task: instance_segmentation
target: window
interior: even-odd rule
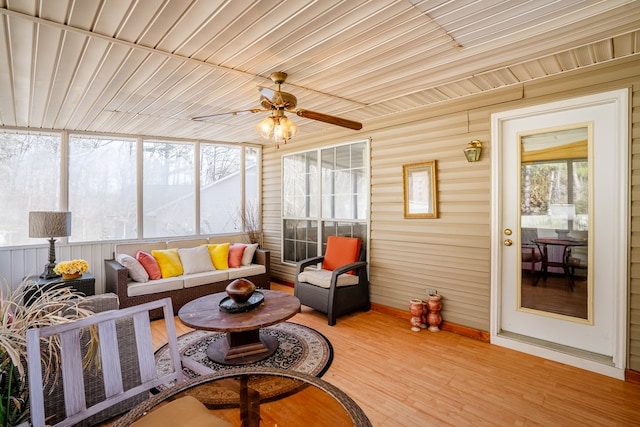
[[[4,246],[42,243],[42,239],[29,239],[28,234],[28,212],[42,210],[60,210],[60,154],[61,140],[59,135],[39,133],[17,133],[1,132],[0,137],[0,178],[2,185],[0,197],[0,245]]]
[[[228,233],[233,232],[238,222],[242,194],[241,189],[240,156],[242,150],[238,147],[233,147],[222,145],[202,144],[200,151],[200,228],[202,234]]]
[[[175,143],[152,141],[145,141],[143,153],[143,234],[145,238],[176,236],[183,236],[196,234],[195,223],[195,188],[194,145],[186,143]]]
[[[356,237],[361,238],[366,247],[368,231],[368,196],[369,192],[367,152],[368,146],[366,141],[283,156],[283,262],[294,262],[323,253],[327,237],[333,235]]]
[[[132,140],[103,137],[77,136],[70,136],[69,143],[69,209],[72,213],[72,241],[91,241],[125,239],[137,238],[137,215],[136,141]]]
[[[87,134],[70,134],[58,131],[38,132],[4,131],[0,129],[0,176],[3,180],[0,203],[0,247],[43,243],[41,239],[29,239],[28,234],[28,212],[39,210],[68,210],[72,212],[72,242],[171,237],[251,231],[261,228],[259,170],[260,148],[192,141],[166,141],[109,135]],[[252,222],[243,221],[241,206],[245,203],[245,212],[251,211]],[[69,161],[63,161],[62,154],[67,153]],[[61,165],[69,165],[64,171]]]

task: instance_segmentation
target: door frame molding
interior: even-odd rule
[[[630,179],[629,116],[630,88],[621,89],[495,113],[491,115],[491,250],[490,338],[491,343],[562,363],[624,380],[627,355],[627,309],[629,269],[628,251],[630,235],[630,196]],[[619,195],[621,208],[618,214],[619,226],[615,249],[618,253],[619,262],[613,268],[614,276],[612,282],[619,284],[615,289],[615,310],[612,364],[577,353],[569,353],[558,347],[511,334],[502,332],[502,256],[502,212],[503,206],[501,185],[503,181],[502,164],[502,129],[504,121],[588,105],[614,103],[619,121],[615,125],[618,139],[625,142],[616,145],[620,169],[615,179],[622,190]]]

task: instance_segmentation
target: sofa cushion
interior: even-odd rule
[[[262,274],[266,273],[266,266],[259,264],[252,264],[248,266],[242,266],[238,268],[231,268],[228,270],[229,280],[233,280],[233,279],[246,277],[247,279],[251,280],[250,276]]]
[[[135,281],[140,282],[146,282],[149,280],[149,276],[147,272],[140,262],[133,257],[127,254],[118,254],[116,259],[121,265],[127,268],[129,276]]]
[[[241,266],[242,259],[246,248],[245,244],[236,243],[230,246],[229,249],[228,263],[230,268],[236,268]]]
[[[215,270],[213,271],[191,274],[183,277],[184,281],[184,287],[188,288],[225,281],[229,278],[228,270]]]
[[[151,280],[156,280],[162,277],[160,268],[156,259],[149,253],[140,250],[136,254],[136,258],[146,270]]]
[[[178,251],[183,269],[183,274],[187,275],[188,274],[210,271],[215,270],[207,247],[205,246],[197,246],[190,248],[179,248]]]
[[[152,254],[159,264],[162,275],[162,278],[167,278],[179,276],[183,274],[183,269],[179,255],[178,250],[174,248],[175,249],[156,250],[152,251]]]
[[[310,283],[317,286],[325,288],[329,288],[333,271],[322,269],[309,269],[302,272],[298,275],[298,281]],[[338,276],[336,286],[347,286],[359,284],[359,280],[358,276],[344,273]]]
[[[134,296],[144,295],[168,291],[178,290],[183,288],[183,280],[181,277],[171,278],[154,280],[144,283],[130,281],[127,285],[127,296],[131,297]]]
[[[243,266],[247,266],[251,264],[252,264],[253,258],[256,251],[258,247],[257,243],[253,244],[247,244],[244,252],[243,255],[241,263]]]
[[[230,243],[222,243],[220,244],[208,244],[207,247],[214,266],[218,270],[225,270],[229,268],[228,259]]]
[[[329,236],[327,240],[327,248],[324,255],[324,259],[321,267],[326,270],[333,270],[341,266],[358,261],[360,251],[361,243],[360,239],[338,236]],[[355,271],[350,271],[349,274],[355,274]]]

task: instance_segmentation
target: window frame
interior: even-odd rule
[[[370,237],[370,158],[370,139],[366,139],[330,145],[283,154],[281,158],[281,175],[283,184],[281,190],[281,223],[282,231],[280,244],[281,248],[281,263],[287,265],[294,265],[298,261],[287,260],[287,254],[292,251],[287,246],[288,240],[298,240],[306,245],[305,255],[301,259],[323,254],[326,247],[326,243],[328,235],[353,235],[353,229],[361,226],[365,227],[364,233],[354,234],[363,240],[363,248],[367,248]],[[349,170],[362,169],[364,184],[363,194],[366,196],[364,218],[331,218],[323,216],[323,199],[325,195],[323,185],[322,155],[324,150],[354,146],[358,144],[364,144],[362,163],[362,167],[355,168],[350,164]],[[316,215],[303,217],[285,215],[286,196],[285,191],[285,158],[310,152],[316,152],[316,177],[317,187],[315,193],[307,189],[304,196],[315,197]],[[309,240],[309,229],[313,230],[313,226],[304,227],[306,239],[298,239],[299,228],[293,229],[296,236],[292,239],[289,232],[287,221],[311,224],[315,224],[315,240]],[[341,227],[350,229],[352,233],[325,233],[325,230],[330,227],[336,230]],[[293,253],[298,255],[298,249],[293,247]],[[315,243],[315,247],[308,248],[310,243]],[[336,193],[328,194],[335,199]],[[344,169],[331,169],[335,172],[337,170],[344,171]],[[357,212],[354,206],[351,212]],[[309,174],[306,170],[302,174]]]
[[[31,210],[54,210],[67,211],[69,206],[69,143],[71,135],[83,138],[124,139],[136,141],[136,174],[137,178],[136,187],[136,236],[132,238],[96,240],[72,240],[74,244],[100,243],[108,242],[156,240],[164,238],[176,238],[196,236],[207,236],[215,234],[200,234],[200,194],[199,190],[200,174],[199,156],[201,144],[207,144],[224,145],[235,148],[240,148],[240,184],[242,207],[248,202],[245,197],[247,182],[245,178],[246,167],[245,160],[246,150],[255,150],[255,155],[257,171],[257,178],[260,180],[262,151],[262,145],[243,143],[238,144],[215,141],[180,138],[156,137],[126,134],[113,134],[93,132],[42,129],[34,130],[5,127],[0,127],[0,131],[7,133],[26,134],[37,134],[50,135],[59,138],[59,194],[56,206],[35,208]],[[144,237],[143,222],[143,150],[145,141],[192,144],[194,148],[194,160],[195,223],[194,234],[179,236],[164,236]],[[256,199],[261,230],[262,225],[260,208],[262,204],[262,186],[257,184]],[[5,245],[0,246],[6,248],[11,247],[35,245],[41,244],[40,239],[29,239],[24,243]],[[248,231],[246,225],[239,220],[236,229],[221,234],[227,234]],[[69,243],[69,239],[65,237],[59,239],[61,243]]]

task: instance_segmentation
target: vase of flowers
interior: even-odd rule
[[[76,259],[69,261],[63,261],[57,264],[54,269],[54,272],[59,275],[62,275],[63,279],[73,279],[81,277],[83,273],[87,272],[89,268],[87,261],[80,259]]]

